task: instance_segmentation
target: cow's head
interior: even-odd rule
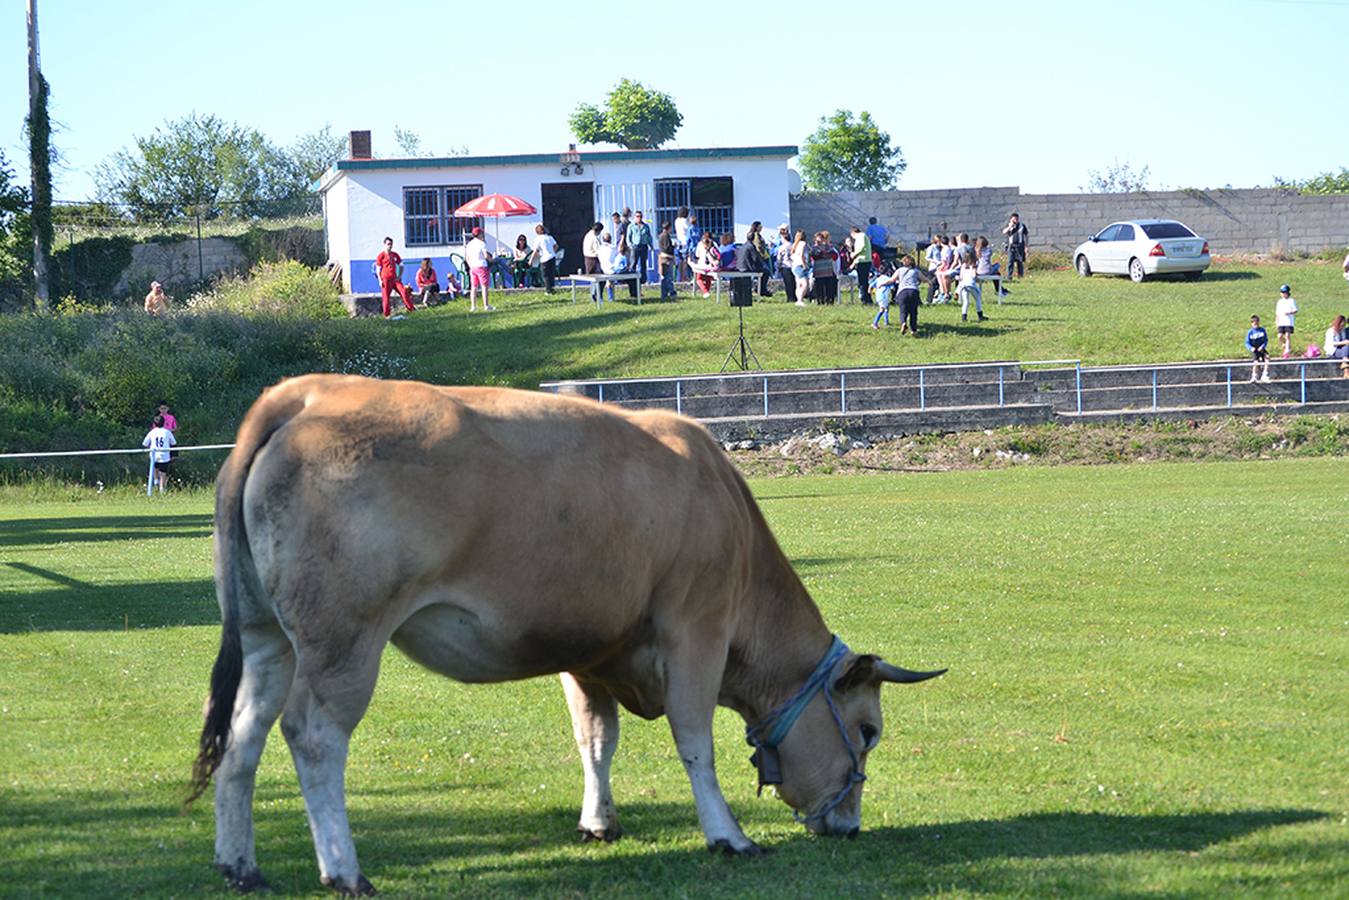
[[[893,666],[875,656],[847,654],[833,667],[826,685],[804,707],[794,725],[776,748],[779,781],[777,787],[778,795],[796,811],[797,816],[813,833],[854,836],[860,828],[862,792],[867,756],[884,734],[879,691],[883,683],[912,683],[935,677],[947,671],[915,672]]]

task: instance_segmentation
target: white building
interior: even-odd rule
[[[594,222],[609,223],[611,213],[627,207],[643,212],[654,233],[684,205],[695,211],[704,230],[718,235],[729,231],[742,240],[753,220],[770,230],[788,220],[790,183],[787,161],[799,152],[796,146],[757,147],[618,151],[558,154],[398,159],[354,158],[337,162],[320,180],[329,260],[341,265],[347,290],[362,292],[379,290],[371,267],[386,235],[406,261],[405,280],[412,281],[417,261],[428,256],[442,275],[452,268],[451,252],[460,257],[469,230],[482,224],[490,249],[508,251],[521,233],[531,237],[541,221],[566,252],[558,275],[574,274],[581,266],[581,239]],[[473,198],[490,193],[512,194],[539,209],[538,216],[504,218],[497,222],[453,217],[453,211]]]

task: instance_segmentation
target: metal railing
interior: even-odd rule
[[[1225,408],[1235,408],[1234,384],[1251,383],[1249,379],[1233,378],[1234,371],[1243,370],[1248,366],[1261,366],[1265,365],[1244,361],[1183,364],[1170,364],[1150,366],[1113,366],[1087,370],[1088,372],[1137,371],[1150,371],[1151,411],[1156,411],[1162,408],[1159,401],[1161,392],[1167,387],[1182,388],[1192,388],[1197,386],[1193,383],[1167,385],[1159,383],[1159,372],[1191,370],[1223,370],[1225,374],[1222,384],[1225,388]],[[1270,360],[1268,364],[1270,368],[1278,367],[1286,369],[1296,366],[1298,370],[1299,405],[1307,404],[1307,367],[1322,363],[1343,363],[1341,359],[1330,357]],[[1079,363],[1075,371],[1075,387],[1077,414],[1082,414],[1082,368]]]
[[[626,385],[673,384],[676,413],[684,414],[685,384],[712,381],[725,381],[754,383],[756,391],[761,391],[763,417],[771,416],[771,383],[785,379],[815,376],[837,377],[839,398],[838,412],[848,413],[848,375],[869,375],[900,372],[916,372],[918,377],[919,409],[925,411],[928,407],[927,373],[971,369],[996,369],[998,380],[998,406],[1006,406],[1005,371],[1009,368],[1016,369],[1018,378],[1022,370],[1031,367],[1074,365],[1080,371],[1082,361],[1075,359],[1059,359],[1021,362],[1012,361],[873,367],[861,369],[814,369],[759,373],[729,373],[725,374],[601,380],[597,379],[545,382],[540,385],[542,389],[557,392],[564,388],[570,389],[596,387],[598,402],[606,402],[605,390]],[[669,401],[669,395],[647,399]],[[863,385],[860,389],[873,389],[877,385]]]
[[[1233,375],[1250,362],[1225,362],[1084,368],[1077,358],[1020,362],[1009,361],[876,367],[860,369],[815,369],[761,373],[742,373],[603,380],[598,379],[546,382],[539,387],[556,392],[565,389],[589,391],[593,386],[600,402],[624,402],[613,400],[613,390],[629,385],[673,385],[673,394],[625,398],[659,403],[673,400],[675,411],[683,414],[688,401],[688,385],[706,381],[743,382],[762,398],[760,415],[767,417],[773,413],[774,383],[787,379],[820,376],[837,379],[838,413],[849,413],[849,397],[857,391],[891,387],[913,387],[909,385],[857,384],[858,376],[899,372],[917,372],[918,408],[922,412],[930,408],[931,373],[965,369],[996,370],[997,406],[1007,406],[1007,369],[1016,370],[1012,381],[1020,381],[1022,371],[1034,367],[1071,366],[1073,402],[1077,415],[1084,413],[1084,397],[1095,389],[1084,386],[1084,376],[1115,371],[1150,372],[1151,411],[1161,410],[1162,395],[1168,387],[1195,388],[1195,383],[1169,385],[1162,382],[1161,373],[1182,370],[1217,370],[1226,376],[1216,383],[1225,385],[1225,407],[1236,407],[1235,385],[1245,381]],[[1298,404],[1307,404],[1307,367],[1322,363],[1337,363],[1342,361],[1334,358],[1270,360],[1271,369],[1298,367]],[[751,390],[739,390],[738,395],[749,394]],[[1146,385],[1124,385],[1133,389]],[[815,390],[827,390],[822,384]]]

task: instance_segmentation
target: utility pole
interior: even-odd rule
[[[50,127],[47,112],[47,87],[40,70],[38,39],[37,0],[27,0],[28,56],[30,103],[29,121],[30,167],[32,191],[31,218],[33,227],[35,307],[39,312],[45,312],[49,307],[48,257],[51,239]]]

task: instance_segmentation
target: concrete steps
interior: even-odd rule
[[[544,383],[543,390],[586,396],[627,409],[669,409],[699,419],[724,440],[779,436],[816,428],[847,429],[882,435],[970,430],[1054,421],[1133,421],[1151,418],[1202,418],[1236,414],[1341,412],[1349,409],[1349,379],[1341,378],[1337,360],[1284,360],[1271,363],[1271,383],[1249,383],[1250,362],[1239,360],[1196,364],[1078,368],[1028,368],[1010,360],[968,364],[748,373],[630,380],[591,380]]]
[[[1318,360],[1290,360],[1273,362],[1270,367],[1271,383],[1250,383],[1250,362],[1240,361],[1168,366],[1082,368],[1081,373],[1081,412],[1241,406],[1332,402],[1349,398],[1349,380],[1342,378],[1336,361]],[[1035,400],[1051,404],[1057,412],[1078,413],[1077,370],[1071,369],[1027,370],[1024,378],[1035,386]]]

